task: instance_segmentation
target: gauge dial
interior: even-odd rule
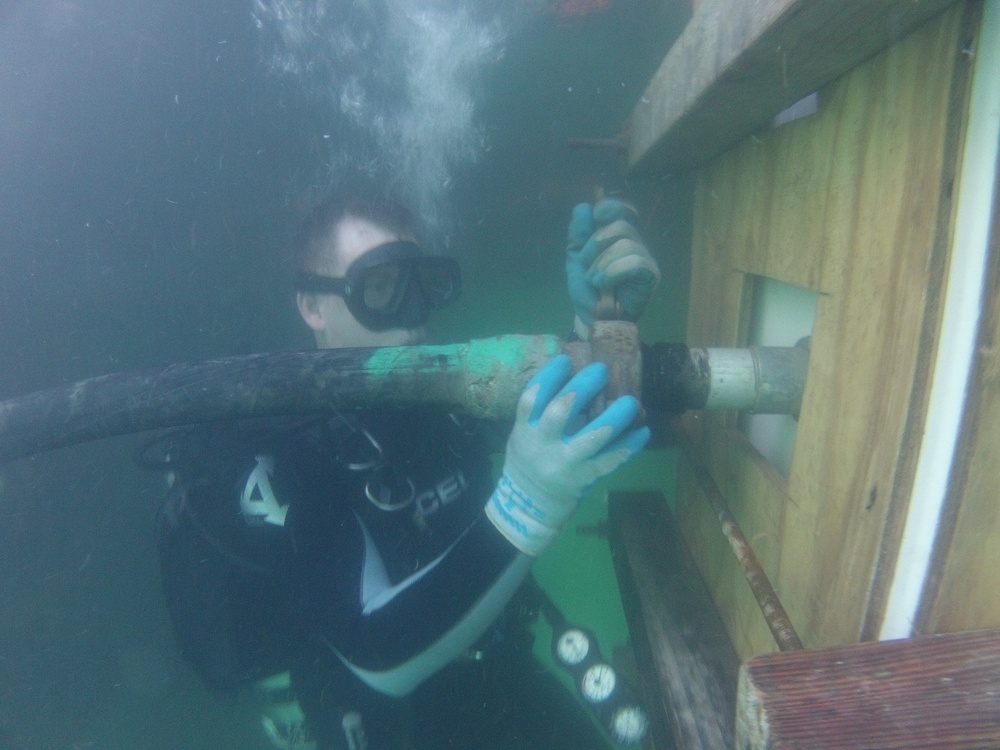
[[[581,690],[585,698],[593,703],[599,703],[607,699],[614,690],[616,683],[616,677],[614,669],[610,665],[603,663],[597,663],[586,670],[581,682]]]
[[[648,729],[649,722],[644,710],[640,707],[635,705],[626,705],[616,710],[611,719],[611,725],[612,733],[616,740],[623,744],[638,744],[644,737]]]
[[[589,652],[590,646],[590,639],[583,631],[574,628],[564,632],[557,641],[556,652],[559,659],[564,665],[574,666],[582,662]]]

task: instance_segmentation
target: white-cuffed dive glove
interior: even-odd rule
[[[614,305],[618,317],[633,321],[638,319],[660,279],[659,268],[633,225],[638,215],[629,204],[613,199],[603,199],[594,206],[585,203],[575,206],[569,225],[566,264],[568,290],[576,315],[575,331],[586,339],[599,305],[605,297]]]
[[[632,396],[619,397],[595,419],[587,424],[587,408],[607,383],[607,367],[600,362],[587,365],[571,378],[572,366],[569,356],[561,355],[552,360],[530,380],[518,402],[516,421],[508,441],[502,475],[486,509],[487,516],[500,532],[523,553],[538,556],[547,548],[591,485],[623,464],[645,446],[649,438],[649,428],[631,429],[640,408],[639,402]]]

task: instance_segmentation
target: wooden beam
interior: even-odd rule
[[[936,750],[1000,747],[1000,631],[980,631],[904,640],[859,644],[813,651],[783,652],[754,657],[741,669],[736,720],[736,747],[747,750],[850,748],[854,750],[932,748]]]
[[[623,602],[639,666],[640,681],[651,722],[651,732],[656,750],[713,750],[732,747],[735,694],[738,662],[713,602],[692,561],[663,495],[653,492],[612,492],[609,501],[610,539]]]
[[[767,128],[775,115],[882,50],[951,4],[952,0],[705,0],[664,60],[630,117],[629,165],[634,175],[664,174],[702,164],[752,134]]]

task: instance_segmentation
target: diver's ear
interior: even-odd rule
[[[317,331],[322,329],[326,323],[319,302],[319,296],[315,294],[299,291],[296,295],[297,306],[301,316],[305,322],[312,330]]]

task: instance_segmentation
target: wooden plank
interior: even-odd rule
[[[898,540],[891,521],[906,502],[913,469],[908,462],[918,435],[938,317],[940,271],[947,253],[951,185],[956,161],[955,132],[961,132],[963,70],[968,68],[966,25],[969,5],[958,5],[823,91],[823,105],[816,115],[745,142],[699,171],[696,186],[688,344],[726,346],[742,344],[755,274],[819,291],[809,371],[793,460],[787,482],[761,470],[758,455],[737,435],[732,414],[699,414],[698,442],[712,475],[757,553],[807,648],[857,641],[866,623],[873,581],[879,579],[881,555],[891,559]],[[717,559],[715,519],[697,508],[696,488],[682,475],[677,507],[681,525],[742,659],[759,652],[767,636],[736,565]]]
[[[760,656],[750,660],[741,670],[737,714],[737,748],[749,750],[792,748],[798,750],[848,748],[852,750],[932,748],[936,750],[1000,747],[1000,633],[994,631],[975,632]]]
[[[713,604],[695,568],[664,497],[658,493],[613,493],[608,500],[612,550],[633,642],[636,649],[655,745],[660,750],[675,747],[681,750],[732,748],[736,678],[739,665]]]
[[[702,164],[749,136],[766,128],[774,116],[801,98],[817,90],[904,37],[909,32],[946,8],[954,0],[734,0],[705,0],[697,6],[695,15],[669,52],[631,115],[629,161],[633,174],[661,174]]]

